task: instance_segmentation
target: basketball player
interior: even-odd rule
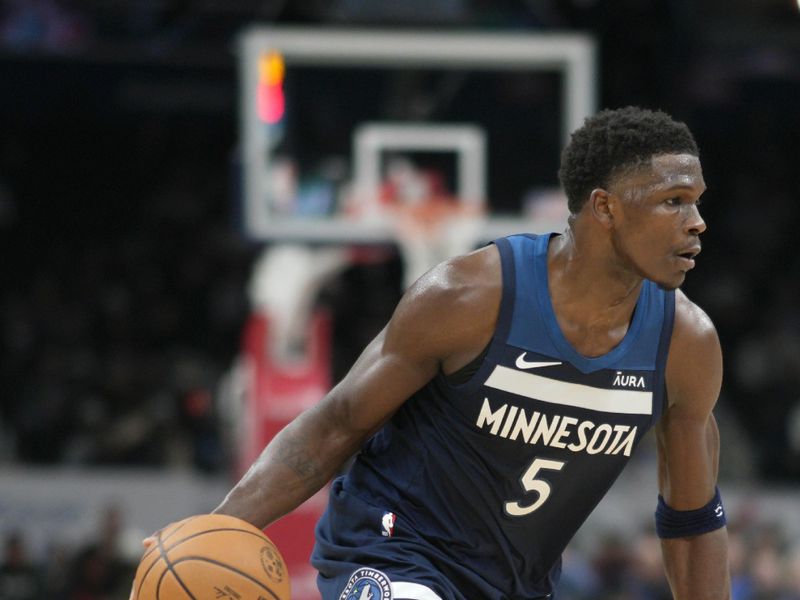
[[[356,451],[358,455],[347,473],[333,482],[327,511],[318,524],[312,562],[319,571],[319,586],[324,600],[382,599],[449,600],[556,598],[562,551],[621,471],[647,430],[655,426],[659,458],[656,527],[662,543],[666,573],[675,598],[682,600],[729,599],[725,515],[716,485],[719,437],[712,411],[721,385],[721,350],[710,318],[678,289],[695,263],[705,225],[696,206],[705,188],[697,146],[687,127],[662,113],[631,107],[600,112],[572,134],[559,173],[572,214],[563,234],[512,236],[433,268],[408,290],[387,326],[367,348],[344,379],[318,404],[285,427],[215,511],[238,516],[262,528],[293,509],[323,486]]]

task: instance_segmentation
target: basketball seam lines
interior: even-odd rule
[[[166,549],[162,542],[166,541],[196,517],[192,517],[171,532],[167,537],[162,539],[161,534],[157,534],[157,545],[144,556],[142,560],[151,553],[158,549],[168,569],[175,577],[181,586],[192,599],[196,600],[172,567],[173,565],[188,559],[199,559],[228,568],[261,586],[276,600],[280,600],[276,594],[256,579],[229,565],[203,557],[196,556],[184,557],[172,564],[165,554],[188,540],[209,533],[229,531],[237,531],[261,538],[258,533],[243,529],[232,527],[223,527],[205,530],[195,533],[180,540],[172,546]],[[149,573],[157,563],[159,559],[155,559],[141,578],[137,592],[138,599],[142,586]],[[163,571],[156,588],[158,596],[161,583],[167,571]],[[271,541],[262,539],[267,544],[276,550],[275,546]]]
[[[178,532],[191,521],[198,517],[194,516],[186,519],[175,528],[164,540],[165,541],[171,537]],[[145,559],[158,548],[155,546],[150,549],[143,555],[141,560]]]
[[[167,551],[171,551],[183,543],[196,537],[210,533],[231,531],[235,531],[245,533],[263,540],[262,536],[255,532],[250,531],[246,529],[232,528],[217,528],[213,529],[209,529],[194,533],[180,540],[173,545],[164,549]]]
[[[157,541],[161,557],[165,562],[168,570],[174,575],[179,584],[192,600],[197,600],[187,587],[179,576],[174,570],[162,542],[160,533],[157,537]],[[159,583],[156,589],[158,599],[160,596],[160,586],[167,571],[164,571],[159,581]]]
[[[141,589],[146,579],[150,572],[158,562],[159,558],[156,558],[147,569],[143,575],[139,583],[139,587],[137,590],[136,598],[138,599],[140,595]],[[197,517],[190,517],[186,519],[167,536],[164,540],[167,540],[179,531],[186,525]],[[146,552],[140,560],[140,562],[145,560],[152,553],[159,549],[160,544],[156,544],[151,549]],[[161,538],[161,533],[159,532],[156,537],[159,541]]]
[[[262,582],[245,572],[240,570],[233,566],[204,556],[184,556],[172,563],[176,565],[187,560],[194,560],[203,561],[223,567],[251,581],[261,587],[272,596],[276,600],[281,600],[278,596]]]

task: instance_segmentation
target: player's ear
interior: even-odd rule
[[[590,193],[589,203],[592,214],[597,221],[606,228],[610,228],[613,224],[613,221],[615,209],[616,199],[611,193],[604,189],[600,188],[596,188]]]

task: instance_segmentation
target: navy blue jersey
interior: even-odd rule
[[[363,448],[348,473],[333,483],[329,506],[317,529],[317,544],[311,561],[320,572],[319,584],[325,598],[338,598],[348,575],[363,566],[379,570],[392,579],[425,585],[443,599],[535,599],[552,595],[559,575],[561,552],[620,473],[645,433],[660,417],[664,396],[664,371],[674,315],[674,295],[645,280],[625,339],[605,355],[588,359],[573,348],[558,327],[547,286],[547,248],[550,236],[519,235],[495,241],[501,255],[503,292],[496,331],[479,367],[468,381],[455,385],[442,373],[411,397]]]

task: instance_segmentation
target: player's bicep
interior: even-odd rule
[[[446,262],[424,276],[404,295],[386,327],[367,347],[348,373],[330,394],[329,399],[337,411],[337,417],[341,423],[363,433],[370,433],[378,428],[413,394],[438,374],[444,360],[459,350],[477,344],[472,338],[480,338],[482,334],[475,324],[479,319],[480,302],[474,302],[470,287],[462,285],[459,277],[463,274],[459,267]]]
[[[378,428],[415,392],[436,374],[438,362],[435,358],[406,348],[405,344],[395,348],[387,338],[390,324],[368,345],[346,376],[330,393],[328,401],[335,405],[337,422],[344,427],[353,429],[368,435]]]
[[[677,315],[667,368],[667,389],[669,405],[656,430],[659,454],[659,488],[667,504],[677,510],[689,510],[704,505],[713,496],[718,470],[719,434],[712,411],[721,389],[722,361],[719,339],[708,317],[682,296],[679,305],[683,308]]]
[[[345,377],[323,401],[324,417],[350,441],[364,439],[380,427],[405,401],[446,367],[459,367],[478,355],[491,338],[499,309],[501,282],[498,251],[493,247],[488,247],[463,256],[445,261],[421,277],[403,296],[387,326],[368,346]]]

